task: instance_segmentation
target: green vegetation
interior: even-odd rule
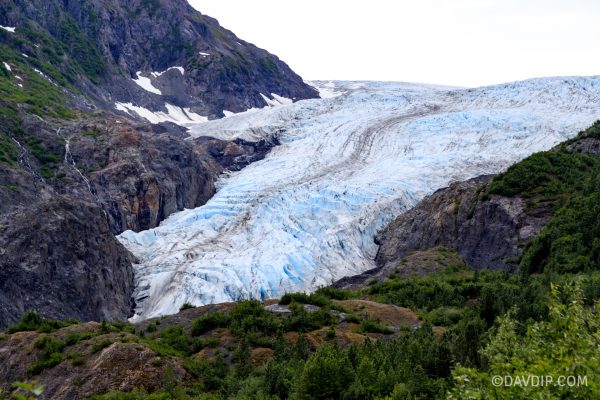
[[[57,37],[65,47],[69,53],[77,63],[85,75],[94,83],[98,83],[100,75],[104,72],[105,66],[104,62],[100,53],[96,47],[78,28],[73,18],[69,15],[63,15],[58,27]]]
[[[35,331],[39,332],[50,333],[64,327],[72,325],[78,322],[73,320],[61,321],[51,320],[43,318],[40,314],[35,311],[29,311],[23,315],[19,323],[7,329],[7,333],[14,333],[22,331]]]
[[[18,160],[18,153],[17,149],[15,145],[9,137],[5,133],[0,133],[0,164],[6,164],[4,165],[14,166]]]
[[[26,144],[30,152],[38,161],[40,165],[40,170],[42,177],[48,179],[53,177],[56,171],[62,162],[62,154],[55,151],[43,143],[38,137],[31,136],[27,139]]]
[[[86,358],[116,342],[133,342],[148,346],[158,355],[155,366],[169,365],[168,358],[179,359],[191,377],[191,381],[164,383],[161,390],[151,393],[136,391],[129,393],[114,392],[94,398],[99,399],[326,399],[330,398],[359,399],[377,398],[422,399],[446,398],[449,392],[457,398],[467,398],[471,393],[491,391],[489,377],[497,373],[518,373],[518,369],[508,370],[508,365],[530,365],[533,372],[536,365],[518,361],[539,358],[540,371],[551,373],[577,365],[589,368],[581,372],[591,377],[599,373],[596,365],[588,362],[598,350],[594,335],[600,320],[594,310],[587,307],[600,297],[600,271],[585,275],[545,274],[526,276],[487,271],[478,272],[462,266],[452,267],[427,277],[405,279],[395,278],[347,295],[414,308],[424,322],[417,329],[394,332],[374,318],[354,315],[355,331],[370,335],[386,334],[386,340],[369,339],[340,346],[339,322],[324,305],[322,313],[305,311],[303,305],[295,300],[290,303],[292,316],[271,315],[258,301],[242,301],[227,310],[211,312],[195,320],[189,329],[165,320],[148,332],[126,323],[104,323],[96,333],[76,331],[66,334],[63,339],[45,334],[36,341],[40,359],[28,370],[33,375],[64,361],[79,366],[87,364]],[[269,361],[261,366],[253,366],[251,353],[256,348],[269,348],[274,353]],[[89,339],[86,352],[74,352],[68,347]],[[327,326],[322,344],[314,346],[315,332]],[[215,355],[206,359],[194,356],[204,348],[211,348]],[[548,343],[568,351],[545,354]],[[285,340],[285,332],[301,332],[295,341]],[[344,291],[332,290],[330,295],[345,298]],[[289,298],[307,300],[304,294],[290,294]],[[526,398],[512,392],[500,398]],[[576,346],[577,339],[588,335],[586,341]],[[232,336],[236,339],[231,345],[223,343]],[[556,282],[562,289],[558,290],[551,282]],[[40,324],[29,324],[34,330]],[[578,354],[574,359],[568,354]]]
[[[43,370],[55,366],[64,360],[64,356],[61,351],[66,347],[66,343],[63,341],[50,336],[43,336],[34,343],[36,348],[42,351],[42,353],[38,360],[34,364],[29,367],[28,372],[31,375],[38,375]]]
[[[97,353],[113,344],[113,341],[107,338],[105,338],[93,344],[91,350],[92,348],[92,353]]]
[[[259,59],[258,60],[258,65],[259,69],[269,76],[274,74],[278,71],[278,67],[276,63],[272,58],[268,57],[264,57]]]
[[[589,154],[569,153],[563,150],[552,150],[550,151],[537,153],[510,167],[507,171],[496,178],[491,182],[488,192],[490,194],[497,194],[510,197],[519,195],[537,204],[542,203],[549,203],[554,206],[559,205],[562,198],[575,191],[582,191],[591,172],[600,168],[600,159]]]
[[[33,69],[37,69],[53,79],[51,71],[53,67],[49,64],[37,60],[31,57],[27,58],[5,45],[0,44],[0,51],[3,55],[3,59],[10,64],[14,73],[6,75],[0,75],[0,103],[1,107],[0,117],[2,124],[0,124],[0,131],[8,134],[20,130],[20,122],[18,116],[18,105],[23,105],[28,112],[44,117],[53,117],[65,119],[72,119],[73,113],[65,104],[64,96],[60,88],[56,86],[46,78]],[[15,76],[19,76],[23,80],[18,80]]]
[[[481,197],[497,194],[526,197],[529,211],[551,209],[551,219],[541,233],[525,247],[520,274],[485,270],[477,271],[463,265],[449,265],[445,270],[423,277],[401,278],[397,276],[355,292],[324,287],[312,294],[292,293],[283,296],[279,304],[290,309],[286,315],[268,312],[258,300],[241,301],[233,305],[222,305],[185,325],[179,318],[158,319],[141,328],[129,324],[104,322],[98,332],[69,333],[63,336],[43,335],[35,343],[40,358],[29,370],[32,375],[63,361],[84,366],[88,357],[115,342],[136,343],[150,348],[157,354],[151,365],[165,370],[161,388],[154,392],[108,393],[95,399],[422,399],[515,399],[548,398],[590,399],[598,397],[600,307],[600,241],[600,180],[597,159],[589,155],[568,153],[564,145],[552,151],[534,155],[493,180]],[[496,375],[507,376],[530,375],[587,377],[587,386],[495,387],[491,379]],[[374,302],[409,308],[418,315],[421,324],[388,326],[386,320],[365,305]],[[55,330],[58,326],[30,312],[13,330]],[[190,378],[179,383],[173,375],[173,359],[185,368]],[[600,123],[579,137],[600,137]],[[68,348],[89,339],[84,351]],[[439,254],[451,258],[451,252],[445,249]]]
[[[180,308],[180,311],[184,311],[183,310],[195,308],[192,304],[188,303],[183,304]]]
[[[600,138],[600,120],[576,137],[547,152],[537,153],[514,165],[491,182],[487,191],[481,198],[485,201],[492,193],[507,196],[521,196],[526,199],[529,211],[545,209],[551,214],[550,221],[535,239],[527,243],[520,264],[521,272],[525,274],[538,273],[545,271],[574,273],[600,269],[600,219],[599,215],[600,185],[600,157],[582,153],[572,153],[567,151],[568,145],[584,138]]]
[[[499,319],[491,340],[481,352],[487,366],[483,371],[471,368],[457,367],[453,373],[456,384],[449,399],[481,398],[508,399],[522,399],[539,398],[543,391],[544,398],[565,399],[595,399],[600,391],[600,364],[597,356],[600,351],[600,342],[597,337],[600,326],[600,314],[587,307],[583,298],[583,292],[576,284],[562,287],[553,287],[549,310],[549,320],[534,323],[526,327],[526,333],[521,335],[522,325],[512,312]],[[493,385],[492,376],[511,377],[540,377],[553,379],[541,388],[534,385],[511,385],[499,388]],[[574,377],[573,384],[557,384],[561,376]]]
[[[0,390],[0,400],[35,400],[38,396],[42,395],[44,391],[44,385],[39,385],[35,382],[14,382],[10,387],[11,393],[6,393]]]

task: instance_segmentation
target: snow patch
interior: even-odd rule
[[[23,53],[21,53],[22,56],[26,58],[30,58],[29,57],[27,54]]]
[[[12,72],[12,70],[9,64],[5,62],[3,62],[4,67],[10,72]]]
[[[3,29],[11,33],[15,33],[16,27],[9,27],[0,25],[0,29]]]
[[[183,75],[185,74],[185,70],[183,67],[173,66],[175,67],[170,67],[166,70],[161,72],[151,72],[151,74],[154,78],[158,78],[159,77],[165,73],[169,71],[174,69],[177,70]]]
[[[157,88],[153,86],[151,80],[148,78],[141,75],[142,73],[143,72],[139,71],[135,74],[137,75],[137,79],[132,79],[136,84],[145,90],[151,93],[162,95],[162,92]]]
[[[289,104],[293,104],[293,100],[288,98],[283,97],[273,93],[270,95],[274,98],[272,99],[268,98],[268,97],[261,93],[259,93],[260,95],[267,104],[269,106],[273,106],[271,107]]]
[[[51,83],[55,86],[59,86],[54,82],[44,73],[36,68],[33,68],[33,70],[45,79]],[[20,78],[19,78],[17,79],[22,79]]]
[[[211,54],[203,52],[199,52],[199,56],[200,55],[204,57],[207,57],[211,55]]]
[[[117,110],[125,112],[129,114],[134,113],[147,120],[151,123],[156,124],[163,122],[171,122],[186,127],[203,123],[208,121],[208,118],[192,112],[189,108],[183,108],[166,103],[165,106],[167,113],[161,111],[155,112],[149,110],[143,107],[136,106],[131,103],[122,103],[118,102],[114,104]]]

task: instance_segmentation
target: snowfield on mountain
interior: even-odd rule
[[[173,214],[154,229],[137,233],[128,230],[119,236],[120,241],[136,256],[136,320],[176,313],[185,302],[198,305],[250,298],[273,298],[292,291],[311,291],[346,276],[357,274],[373,267],[377,247],[373,240],[375,234],[395,217],[428,194],[455,181],[499,172],[532,153],[548,149],[588,126],[600,117],[600,77],[561,77],[536,79],[473,89],[460,89],[414,84],[370,82],[313,82],[327,97],[255,110],[192,126],[190,132],[193,137],[211,136],[223,139],[241,138],[251,140],[276,137],[280,143],[264,159],[220,178],[216,195],[202,207]]]

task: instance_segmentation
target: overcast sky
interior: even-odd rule
[[[386,80],[443,84],[461,86],[477,86],[543,76],[568,75],[600,75],[600,52],[597,47],[600,36],[600,0],[362,0],[189,0],[192,5],[203,13],[218,19],[222,26],[231,30],[241,38],[276,54],[305,79]]]

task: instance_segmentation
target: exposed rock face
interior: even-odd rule
[[[116,234],[128,229],[137,231],[153,228],[169,215],[185,208],[192,208],[204,204],[213,194],[215,181],[222,168],[202,147],[168,132],[153,132],[148,125],[136,124],[123,118],[119,123],[98,121],[88,122],[77,128],[83,132],[91,132],[91,136],[80,136],[71,142],[70,149],[73,158],[82,170],[89,171],[89,181],[93,195],[107,213],[111,230]]]
[[[577,153],[585,153],[595,155],[600,155],[600,140],[593,138],[583,138],[567,145],[566,146],[566,150],[570,152]]]
[[[133,289],[132,256],[112,235],[100,208],[94,204],[73,198],[55,196],[2,216],[0,222],[0,329],[18,321],[21,315],[29,309],[36,309],[46,316],[59,319],[72,318],[80,320],[122,320],[130,315],[132,307],[131,293]]]
[[[413,251],[442,246],[456,250],[468,264],[476,268],[484,268],[514,270],[521,252],[519,244],[538,234],[549,218],[549,214],[530,215],[525,212],[525,201],[518,197],[510,198],[492,195],[488,201],[480,201],[479,196],[485,184],[491,180],[492,176],[485,176],[462,182],[454,183],[447,188],[439,190],[419,203],[416,207],[399,217],[378,235],[376,239],[380,246],[376,259],[379,266],[392,269],[401,268],[401,259]]]
[[[238,138],[231,142],[216,139],[207,137],[196,139],[196,142],[202,145],[208,152],[222,167],[232,171],[238,171],[253,162],[263,159],[272,148],[280,143],[276,136],[266,139],[262,139],[256,142],[251,142]]]
[[[153,228],[174,212],[203,205],[214,194],[216,178],[226,169],[237,170],[265,156],[277,140],[265,140],[254,143],[242,141],[229,142],[208,138],[190,140],[175,126],[145,124],[104,112],[96,112],[79,121],[52,121],[29,116],[23,119],[24,138],[18,138],[24,143],[17,166],[0,165],[0,255],[0,330],[17,321],[26,310],[35,309],[47,317],[59,319],[72,318],[83,320],[121,320],[130,316],[133,304],[130,299],[133,292],[131,256],[113,236],[129,229],[137,231]],[[41,149],[50,161],[37,159],[33,149]]]
[[[190,108],[193,112],[213,118],[223,116],[222,110],[237,112],[268,105],[261,93],[271,99],[273,93],[291,99],[318,98],[317,90],[309,86],[284,63],[272,54],[238,38],[231,32],[221,27],[216,20],[202,14],[194,9],[184,0],[109,0],[62,1],[56,0],[29,0],[20,2],[0,1],[0,25],[16,27],[16,36],[26,29],[50,35],[61,43],[75,64],[70,70],[35,46],[40,43],[19,42],[12,44],[29,55],[49,62],[69,76],[73,85],[95,101],[94,105],[113,110],[116,102],[130,103],[156,111],[167,112],[166,103],[179,107]],[[151,86],[145,89],[133,81],[139,76]]]
[[[0,389],[9,389],[10,383],[28,379],[27,369],[38,359],[41,352],[34,344],[40,337],[49,336],[62,340],[68,335],[85,332],[96,336],[89,340],[77,343],[69,348],[70,352],[80,354],[85,360],[80,366],[65,360],[54,368],[43,370],[40,375],[35,377],[36,381],[44,385],[44,390],[39,399],[87,399],[94,395],[118,390],[125,391],[140,389],[151,391],[161,388],[170,380],[185,381],[190,378],[179,360],[169,357],[161,357],[147,346],[139,343],[120,343],[122,338],[119,333],[102,334],[100,324],[92,322],[87,324],[71,326],[49,335],[35,332],[19,332],[8,336],[0,342]],[[93,351],[93,345],[105,340],[110,344],[99,351]],[[170,368],[171,378],[167,372]]]

